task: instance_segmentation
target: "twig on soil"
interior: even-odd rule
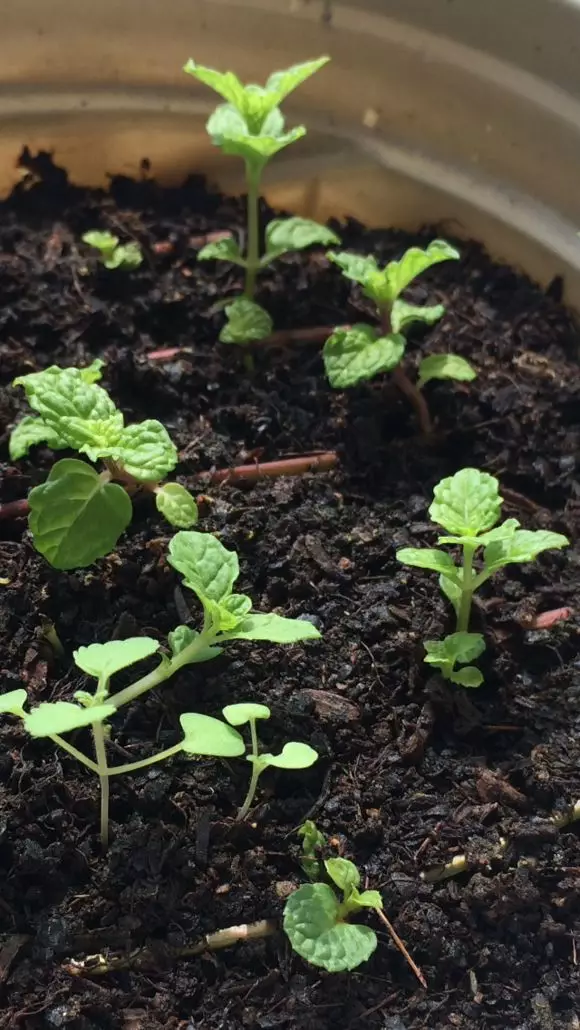
[[[5,519],[7,520],[27,516],[29,512],[29,506],[27,498],[15,501],[0,504],[0,520]]]
[[[255,482],[265,478],[300,475],[307,472],[321,472],[328,471],[338,465],[338,455],[334,452],[322,452],[294,458],[283,459],[271,462],[244,465],[202,474],[201,478],[213,484],[225,482]]]
[[[278,924],[272,920],[261,920],[257,922],[228,927],[206,935],[195,944],[182,947],[157,949],[139,948],[127,953],[106,955],[101,953],[88,956],[82,960],[73,960],[63,965],[62,969],[73,976],[100,976],[128,969],[155,969],[159,967],[160,959],[174,961],[184,958],[194,957],[202,954],[206,951],[214,952],[241,942],[262,939],[272,935],[278,931]]]
[[[306,344],[317,344],[324,343],[337,328],[348,329],[350,326],[320,326],[297,329],[279,330],[260,340],[248,342],[245,346],[253,348],[284,347]],[[150,352],[146,357],[150,361],[169,361],[182,354],[186,355],[194,352],[192,347],[174,347],[172,348],[164,348]]]
[[[396,946],[401,952],[415,975],[423,987],[427,990],[427,983],[424,976],[419,968],[412,958],[403,942],[394,929],[392,925],[382,910],[377,908],[375,911],[378,916],[386,926]]]

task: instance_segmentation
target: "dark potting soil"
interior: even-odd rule
[[[240,286],[240,274],[229,266],[195,262],[201,235],[243,224],[243,203],[209,193],[198,179],[175,191],[117,178],[107,194],[73,188],[46,160],[44,182],[30,177],[0,209],[0,416],[1,502],[18,499],[45,476],[54,457],[43,447],[15,466],[7,458],[8,429],[26,409],[11,379],[49,364],[85,364],[98,355],[107,361],[103,383],[130,419],[161,418],[180,448],[179,479],[204,498],[200,525],[241,555],[241,588],[253,596],[256,609],[312,618],[324,633],[321,641],[287,649],[267,644],[234,644],[213,664],[191,667],[118,718],[114,749],[138,758],[176,741],[181,711],[196,710],[218,715],[224,703],[250,698],[269,704],[274,715],[262,733],[268,749],[292,738],[310,742],[322,757],[309,771],[266,778],[251,824],[232,823],[248,776],[243,764],[180,760],[112,783],[112,846],[104,859],[98,848],[98,794],[94,778],[48,742],[28,740],[11,719],[0,726],[0,1028],[90,1030],[305,1030],[489,1028],[500,1030],[568,1030],[579,1025],[580,858],[577,826],[558,832],[549,816],[580,798],[580,700],[579,621],[574,612],[549,630],[530,629],[536,614],[575,603],[580,554],[574,547],[496,576],[485,588],[473,619],[486,634],[485,687],[476,691],[449,690],[422,662],[421,640],[451,630],[450,614],[432,574],[404,568],[395,561],[396,548],[436,542],[427,512],[435,482],[468,464],[496,474],[507,499],[503,510],[529,528],[551,528],[577,540],[580,520],[580,387],[577,327],[554,295],[488,258],[478,244],[461,242],[462,261],[438,265],[408,292],[412,301],[444,302],[448,312],[437,326],[410,339],[406,366],[412,371],[420,354],[454,350],[478,366],[473,384],[434,383],[425,388],[438,433],[428,447],[417,436],[413,413],[386,377],[342,394],[325,382],[319,344],[255,352],[255,373],[245,371],[239,349],[215,343],[223,316],[211,306]],[[70,658],[75,646],[143,633],[163,638],[182,620],[184,603],[200,614],[165,561],[170,529],[145,502],[115,553],[88,570],[58,574],[34,553],[23,519],[0,520],[0,689],[26,687],[32,700],[69,698],[83,683]],[[350,974],[327,975],[295,957],[283,935],[176,962],[168,951],[222,927],[281,915],[284,895],[301,880],[295,829],[309,814],[383,895],[386,912],[428,980],[425,991],[378,922],[379,946],[372,960]],[[318,251],[281,260],[261,277],[259,296],[280,329],[339,324],[367,317],[365,302]],[[208,486],[199,473],[215,468],[336,448],[341,461],[335,472],[240,485]],[[130,274],[100,270],[78,240],[95,226],[141,242],[146,261]],[[344,246],[388,260],[445,232],[371,231],[349,221],[340,227]],[[70,976],[66,963],[109,948],[121,952],[147,944],[155,953],[150,965],[97,978]],[[466,852],[469,870],[457,878],[423,883],[419,874]],[[55,657],[43,633],[53,622],[66,653]],[[169,361],[150,361],[149,352],[177,346],[189,349]]]

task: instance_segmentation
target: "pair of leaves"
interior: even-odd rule
[[[227,706],[223,709],[224,721],[203,714],[188,713],[181,716],[180,721],[184,735],[183,750],[189,754],[217,757],[238,757],[246,754],[246,745],[242,736],[235,728],[257,718],[269,718],[270,712],[266,706],[250,703]],[[269,767],[284,769],[301,769],[309,767],[317,760],[317,752],[308,745],[298,742],[287,742],[279,755],[265,753],[258,755],[246,755],[247,760],[256,765],[260,773]]]
[[[115,706],[104,704],[96,705],[90,709],[78,704],[67,702],[42,703],[27,713],[24,709],[27,699],[27,693],[22,688],[0,695],[0,714],[10,714],[21,718],[28,733],[34,737],[44,737],[58,735],[95,723],[103,722],[115,712]]]
[[[296,216],[284,219],[274,219],[268,223],[265,233],[266,251],[260,262],[260,267],[265,267],[274,260],[287,253],[305,249],[310,246],[319,245],[326,246],[339,243],[339,239],[333,231],[311,219]],[[199,251],[198,260],[222,260],[245,267],[247,262],[240,250],[238,242],[231,236],[206,245]]]
[[[203,605],[206,623],[205,629],[214,636],[219,634],[218,643],[231,639],[266,640],[277,643],[292,643],[302,640],[319,638],[320,634],[312,624],[303,620],[285,618],[272,613],[266,614],[250,613],[252,601],[246,594],[233,594],[233,587],[239,575],[239,564],[237,554],[227,549],[212,534],[180,531],[170,541],[168,561],[183,577],[184,585],[193,591]]]
[[[382,908],[382,899],[378,891],[359,891],[360,875],[355,865],[345,858],[326,859],[324,866],[329,877],[343,893],[343,902],[339,901],[333,889],[326,883],[315,883],[304,885],[291,895],[285,906],[283,927],[294,950],[311,964],[331,972],[347,971],[355,968],[370,957],[377,945],[376,933],[367,926],[348,923],[345,919],[349,914],[367,908]]]
[[[443,240],[435,240],[425,249],[414,247],[408,249],[400,260],[392,261],[385,268],[380,268],[374,257],[357,255],[344,252],[328,254],[329,259],[339,266],[346,277],[357,282],[362,286],[364,294],[374,301],[380,310],[390,310],[393,330],[398,333],[412,321],[419,320],[430,324],[440,318],[445,311],[441,306],[421,308],[406,304],[397,311],[395,305],[404,289],[420,274],[436,264],[443,261],[459,259],[459,252]]]
[[[439,668],[444,678],[458,685],[471,688],[479,687],[483,681],[483,677],[480,671],[474,666],[467,665],[462,669],[456,669],[457,664],[463,665],[476,659],[482,654],[485,649],[484,637],[480,634],[460,631],[449,635],[441,641],[425,641],[424,645],[426,652],[425,662]]]
[[[88,231],[82,237],[83,242],[99,251],[102,263],[107,269],[112,270],[118,269],[129,270],[139,267],[143,260],[143,256],[139,244],[135,242],[120,244],[119,238],[113,234],[103,231]]]

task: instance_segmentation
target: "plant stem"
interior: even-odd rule
[[[409,379],[400,363],[391,372],[395,384],[406,397],[415,411],[422,434],[427,437],[431,435],[433,430],[429,409],[421,390]],[[381,309],[381,331],[386,335],[392,334],[391,315],[391,307]]]
[[[54,734],[49,737],[52,741],[62,748],[93,772],[98,774],[99,770],[98,767],[94,762],[59,735]]]
[[[100,831],[101,843],[103,851],[107,850],[109,839],[109,776],[106,752],[104,731],[102,723],[93,723],[92,728],[93,739],[101,792],[100,819]]]
[[[254,799],[259,778],[263,770],[260,766],[257,760],[259,758],[259,749],[256,725],[256,719],[250,719],[250,725],[252,749],[252,757],[256,760],[252,762],[252,774],[247,794],[243,804],[236,817],[236,821],[243,821],[247,815]]]
[[[259,246],[259,191],[262,167],[257,168],[246,161],[247,199],[247,240],[245,285],[244,294],[250,300],[254,299],[256,277],[260,265]]]
[[[212,632],[202,632],[192,643],[172,659],[163,661],[154,670],[107,699],[107,703],[113,705],[117,708],[129,703],[144,693],[156,687],[171,677],[180,669],[188,664],[192,664],[199,660],[196,656],[204,651],[215,642],[216,634]]]
[[[133,772],[169,758],[178,753],[182,750],[182,742],[168,748],[153,756],[148,758],[108,769],[108,777],[121,774]]]
[[[463,575],[461,589],[461,595],[458,613],[457,614],[457,632],[468,632],[470,612],[474,587],[473,564],[473,559],[475,551],[475,546],[465,544],[463,548]]]

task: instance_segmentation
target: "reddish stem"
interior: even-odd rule
[[[283,347],[304,344],[324,343],[329,336],[337,329],[348,329],[350,326],[328,326],[308,327],[300,329],[276,331],[264,339],[247,343],[244,347]],[[146,357],[152,361],[160,361],[171,360],[181,354],[191,353],[193,349],[186,347],[176,347],[174,348],[165,348],[150,352]]]
[[[7,520],[27,516],[29,512],[29,504],[27,499],[22,499],[2,504],[0,504],[0,520],[5,519]]]
[[[407,376],[401,364],[398,364],[392,371],[393,382],[406,397],[415,411],[422,434],[427,437],[432,435],[433,429],[430,412],[422,392]],[[384,334],[388,335],[392,332],[391,317],[390,309],[383,309],[381,313],[381,327]]]
[[[338,455],[334,452],[327,452],[269,462],[238,466],[230,469],[224,469],[202,474],[210,483],[235,482],[243,481],[248,482],[255,482],[264,478],[301,475],[307,472],[321,472],[330,470],[338,464]]]

